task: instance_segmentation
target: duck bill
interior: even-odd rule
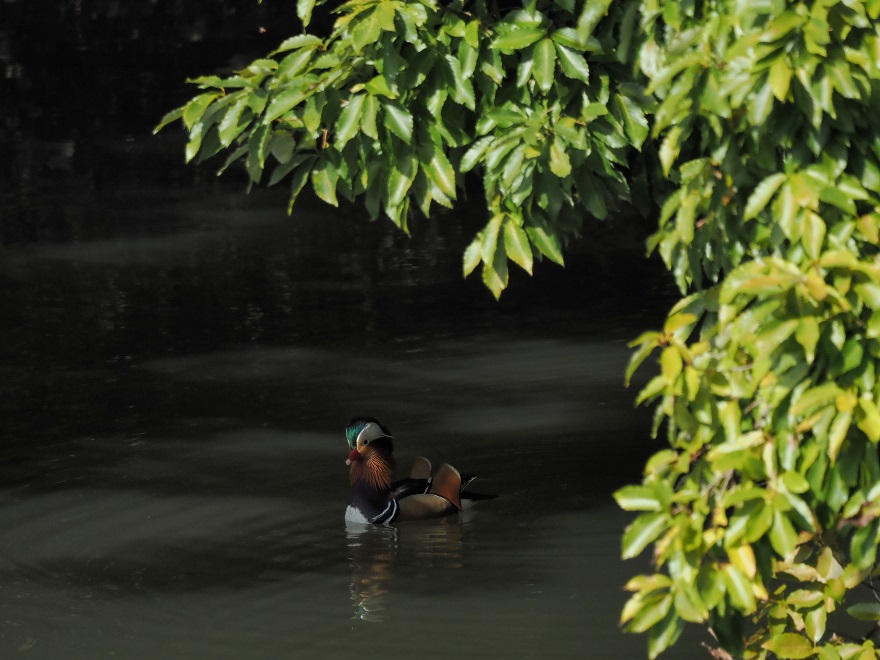
[[[360,452],[356,449],[352,449],[345,463],[346,465],[350,465],[357,461],[361,459]]]

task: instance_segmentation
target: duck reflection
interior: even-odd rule
[[[427,572],[436,568],[455,569],[463,566],[462,551],[463,529],[459,515],[436,520],[409,524],[399,527],[350,522],[346,522],[346,536],[352,573],[350,588],[354,619],[373,622],[387,621],[386,606],[386,597],[392,591],[394,574]]]

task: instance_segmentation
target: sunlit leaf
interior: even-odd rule
[[[482,248],[481,255],[483,263],[487,265],[493,265],[495,253],[498,248],[501,227],[505,217],[504,214],[497,214],[490,219],[482,232]]]
[[[752,583],[746,574],[732,564],[728,564],[723,571],[723,575],[727,593],[736,607],[746,614],[755,611],[756,603],[752,588]]]
[[[583,4],[583,8],[577,22],[577,34],[581,41],[586,41],[593,31],[599,22],[607,13],[611,0],[586,0]]]
[[[764,208],[782,183],[786,178],[786,174],[782,173],[777,173],[767,177],[757,185],[747,200],[744,215],[744,220],[749,220],[755,218]]]
[[[494,39],[491,44],[492,48],[506,51],[523,49],[533,44],[546,36],[546,30],[539,27],[522,27],[505,32]]]
[[[407,143],[411,143],[413,127],[413,116],[399,103],[389,99],[381,99],[380,104],[383,111],[382,118],[384,126]]]
[[[336,127],[335,140],[339,148],[343,147],[346,143],[354,137],[360,128],[360,123],[366,95],[362,94],[355,94],[347,102],[336,123]]]
[[[263,122],[271,122],[289,111],[303,101],[306,97],[306,93],[299,87],[296,87],[286,90],[271,99],[263,115]]]
[[[668,518],[665,513],[646,513],[638,516],[633,523],[627,527],[622,539],[622,558],[628,559],[639,555],[646,546],[657,538],[667,526]]]
[[[305,47],[309,46],[316,47],[322,45],[322,40],[317,36],[309,34],[299,34],[285,39],[270,55],[274,55],[278,53]],[[308,20],[303,20],[304,24],[308,24]],[[301,13],[299,17],[303,18]]]
[[[589,83],[589,77],[590,73],[587,61],[580,53],[557,42],[556,47],[557,57],[561,68],[565,75],[573,79],[579,80],[585,84]]]
[[[528,225],[524,228],[532,244],[538,249],[540,253],[559,265],[564,265],[564,259],[560,247],[558,239],[555,235],[550,233],[545,228],[538,226]]]
[[[544,38],[535,44],[533,54],[533,59],[532,74],[540,89],[545,92],[549,90],[553,84],[555,71],[556,59],[556,49],[552,40],[548,38]]]
[[[781,633],[764,643],[761,647],[775,654],[777,658],[788,660],[794,660],[812,657],[815,653],[813,643],[807,638],[802,635],[794,633]]]
[[[556,135],[552,141],[550,147],[550,170],[558,177],[563,178],[568,176],[571,172],[571,163],[568,155],[566,151],[564,142]]]
[[[660,623],[652,627],[648,634],[648,652],[649,658],[654,659],[670,646],[674,644],[680,636],[684,628],[683,621],[677,614],[675,610],[670,610]]]
[[[469,244],[463,255],[463,275],[466,277],[472,272],[481,261],[482,244],[480,239],[478,236]]]
[[[633,485],[623,487],[614,493],[614,497],[620,507],[628,511],[661,511],[661,505],[653,489],[647,486],[641,485]]]
[[[296,4],[297,14],[305,28],[310,24],[312,14],[316,0],[297,0]]]
[[[634,147],[639,148],[647,137],[649,132],[649,128],[648,121],[641,107],[631,97],[621,94],[616,94],[613,98],[618,114],[621,119],[628,138],[630,142]]]
[[[533,255],[526,232],[515,222],[511,218],[507,218],[504,223],[503,232],[503,236],[506,253],[509,259],[521,267],[530,274],[532,274]]]

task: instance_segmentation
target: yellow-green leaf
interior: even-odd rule
[[[553,41],[549,38],[544,38],[534,45],[533,58],[532,74],[539,88],[545,92],[549,91],[553,84],[555,77],[556,49]]]
[[[550,157],[550,169],[558,178],[566,178],[571,172],[571,165],[569,157],[565,149],[565,145],[559,136],[555,136],[551,144],[549,153]]]
[[[792,72],[783,55],[772,64],[769,71],[769,83],[774,96],[780,101],[785,101],[789,92]]]
[[[858,404],[857,425],[868,437],[875,445],[880,439],[880,412],[873,400],[865,398],[860,398]]]
[[[463,274],[466,277],[472,272],[481,261],[482,244],[480,238],[476,237],[466,249],[463,256]]]
[[[767,177],[757,185],[747,200],[743,220],[750,220],[754,218],[762,211],[785,179],[787,175],[783,173],[777,173]]]
[[[503,234],[505,249],[508,258],[521,267],[530,274],[532,274],[533,257],[527,234],[518,224],[509,217],[507,217],[504,223]]]
[[[812,642],[806,637],[802,635],[794,633],[781,633],[764,643],[761,647],[773,653],[782,660],[795,660],[812,657],[814,654],[814,647]]]
[[[666,527],[668,519],[665,513],[648,513],[639,515],[632,524],[627,527],[623,536],[622,545],[622,558],[627,559],[632,558],[640,554],[645,547],[656,539]]]

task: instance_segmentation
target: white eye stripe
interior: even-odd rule
[[[389,436],[383,431],[381,426],[373,422],[368,422],[360,432],[357,437],[357,444],[366,446],[371,442],[377,439]]]

